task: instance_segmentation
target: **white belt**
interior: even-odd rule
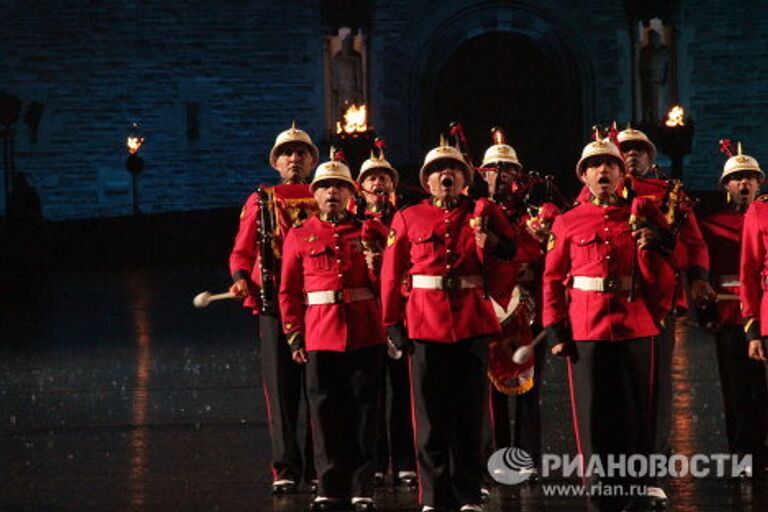
[[[306,305],[322,305],[344,303],[374,299],[375,297],[372,291],[368,288],[349,288],[351,289],[318,291],[307,292],[306,297]]]
[[[573,276],[570,287],[584,291],[609,292],[630,291],[632,284],[632,280],[630,276],[625,276],[614,278],[583,276]]]
[[[738,287],[742,285],[739,280],[739,276],[735,275],[724,275],[720,277],[719,282],[720,286],[727,287]]]
[[[424,289],[447,290],[477,288],[483,287],[483,279],[481,275],[459,276],[454,277],[450,276],[418,275],[412,275],[412,287]]]

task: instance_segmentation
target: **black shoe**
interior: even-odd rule
[[[418,486],[418,477],[416,471],[398,471],[396,479],[396,485],[411,488]]]
[[[324,497],[317,497],[310,503],[309,510],[312,512],[336,512],[349,510],[348,503],[337,499],[332,499]]]
[[[317,479],[312,479],[309,484],[310,488],[310,492],[313,494],[317,494],[318,490],[319,483]]]
[[[520,472],[521,476],[525,475],[528,477],[524,481],[524,483],[529,484],[537,484],[541,482],[541,476],[537,468],[531,468],[529,469],[525,469]]]
[[[663,510],[667,508],[668,504],[668,498],[666,494],[661,487],[650,486],[646,488],[646,501],[649,509],[656,510]]]
[[[379,488],[384,487],[386,484],[385,474],[382,472],[376,472],[374,475],[374,487]]]
[[[352,502],[353,504],[353,510],[356,512],[374,512],[378,510],[372,498],[353,498]]]
[[[277,495],[295,494],[297,491],[297,487],[295,481],[288,479],[281,479],[273,482],[272,485],[272,494]]]

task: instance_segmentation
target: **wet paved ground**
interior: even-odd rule
[[[223,291],[227,278],[223,269],[198,266],[163,270],[57,274],[25,291],[31,298],[9,297],[0,317],[2,332],[0,352],[0,510],[304,510],[311,496],[305,492],[287,499],[269,497],[268,440],[261,390],[254,320],[234,303],[217,303],[202,311],[192,309],[191,298],[201,290]],[[727,452],[713,340],[698,330],[681,324],[674,366],[675,408],[673,443],[675,451],[683,454]],[[667,481],[674,511],[768,510],[766,482],[684,478]],[[544,451],[556,453],[573,452],[562,361],[554,360],[546,370],[543,398]],[[540,485],[495,488],[486,511],[585,510],[582,499],[544,497]],[[414,493],[386,488],[377,495],[381,510],[416,510]]]

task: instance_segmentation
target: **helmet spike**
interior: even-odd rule
[[[492,127],[491,132],[492,143],[495,145],[507,144],[506,137],[504,131],[499,127]]]

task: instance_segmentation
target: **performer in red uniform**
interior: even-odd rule
[[[758,361],[768,362],[768,347],[766,343],[768,336],[768,293],[764,293],[768,286],[768,196],[764,195],[757,198],[748,208],[744,221],[741,254],[740,271],[742,315],[746,321],[745,330],[748,342],[748,353],[749,357]]]
[[[682,184],[678,181],[666,179],[655,164],[656,152],[655,146],[642,131],[628,128],[618,133],[619,147],[632,179],[632,186],[637,196],[650,198],[667,214],[667,218],[677,236],[667,242],[669,247],[674,247],[674,263],[677,273],[676,306],[664,323],[656,348],[656,374],[655,378],[657,402],[655,418],[654,452],[669,455],[671,451],[669,442],[672,410],[672,358],[675,345],[675,318],[686,315],[687,305],[685,290],[686,281],[690,288],[691,297],[695,302],[710,300],[715,296],[708,280],[709,256],[696,217],[682,191]],[[667,496],[658,482],[652,482],[647,491],[655,507],[666,507]]]
[[[543,323],[553,344],[552,353],[568,356],[568,376],[577,448],[587,463],[592,455],[651,453],[651,422],[654,337],[658,336],[660,323],[671,307],[674,290],[673,269],[666,256],[660,252],[658,230],[665,227],[659,210],[647,199],[636,197],[630,201],[615,193],[625,172],[625,164],[617,147],[607,139],[590,143],[584,149],[575,171],[591,192],[589,199],[556,218],[550,235],[543,282]],[[629,223],[632,219],[645,217],[650,224],[640,228]],[[594,504],[601,509],[617,504],[596,498]]]
[[[295,127],[295,122],[291,128],[279,134],[270,153],[270,164],[280,174],[281,184],[270,187],[262,186],[248,198],[241,212],[239,228],[229,260],[230,269],[234,282],[230,291],[245,299],[244,304],[259,316],[259,329],[262,381],[267,409],[272,451],[273,492],[277,494],[294,493],[302,475],[307,483],[314,479],[311,449],[311,435],[308,428],[303,461],[297,440],[300,397],[303,393],[303,368],[293,363],[283,334],[277,307],[277,295],[281,249],[286,232],[295,222],[306,217],[317,208],[308,186],[305,182],[318,162],[318,150],[307,133]],[[263,246],[273,248],[266,258],[261,254]],[[269,281],[264,287],[263,276]]]
[[[356,511],[376,510],[373,499],[374,458],[378,421],[378,398],[383,375],[385,341],[379,304],[377,300],[376,273],[368,267],[361,239],[363,225],[348,212],[347,205],[354,193],[355,184],[347,165],[332,160],[318,167],[311,188],[319,207],[319,214],[290,230],[285,240],[280,293],[280,306],[284,327],[295,363],[306,364],[307,389],[313,425],[315,464],[318,474],[318,495],[312,504],[311,510],[348,510],[350,497]]]
[[[513,345],[530,343],[533,337],[531,322],[540,326],[539,298],[538,294],[541,271],[537,269],[543,261],[542,243],[526,232],[525,225],[530,217],[516,189],[522,186],[523,168],[514,149],[507,142],[503,132],[496,127],[492,132],[493,145],[486,150],[480,172],[487,185],[489,197],[496,203],[510,222],[522,226],[521,235],[518,239],[516,255],[512,261],[501,261],[487,290],[502,328],[499,339],[492,341],[490,376],[495,385],[491,387],[489,406],[490,417],[484,433],[487,456],[498,449],[513,445],[527,451],[535,465],[530,474],[535,478],[541,458],[541,427],[540,404],[541,375],[545,358],[546,344],[541,342],[535,349],[535,356],[524,365],[517,365],[507,356],[515,350],[503,350],[504,343]],[[509,397],[515,397],[515,431],[512,439]],[[518,375],[502,383],[493,370],[498,365],[506,369],[505,375]],[[542,239],[545,245],[549,233]],[[495,356],[504,361],[493,361]]]
[[[756,196],[764,176],[756,160],[739,152],[726,162],[719,182],[727,194],[728,201],[725,207],[705,218],[700,225],[708,246],[712,265],[711,278],[717,292],[717,302],[708,304],[708,308],[699,308],[700,318],[715,332],[719,370],[725,411],[726,431],[730,452],[741,455],[752,454],[754,463],[764,459],[766,448],[765,444],[768,425],[768,395],[765,366],[760,362],[749,359],[743,321],[740,308],[739,260],[745,212]],[[751,476],[747,469],[743,476]]]
[[[380,392],[380,404],[381,408],[379,434],[376,451],[376,467],[375,480],[378,485],[383,485],[387,473],[391,466],[393,483],[410,487],[415,486],[417,481],[411,412],[410,390],[407,359],[401,357],[397,359],[388,357],[385,366],[385,375]],[[358,208],[362,207],[364,218],[379,221],[367,223],[369,236],[364,238],[363,243],[371,246],[371,254],[374,260],[369,263],[380,270],[380,259],[386,244],[387,234],[395,211],[394,196],[399,179],[399,172],[386,160],[381,141],[377,140],[378,150],[371,153],[371,157],[363,162],[356,180],[362,201]]]
[[[482,478],[484,463],[481,448],[482,413],[487,385],[487,336],[499,332],[499,324],[484,290],[484,264],[492,254],[506,259],[514,255],[514,231],[488,200],[480,203],[480,215],[474,216],[476,205],[460,191],[473,180],[473,172],[459,150],[443,143],[428,153],[420,172],[421,185],[432,194],[431,198],[396,213],[393,219],[383,260],[381,287],[384,324],[393,343],[406,352],[411,352],[410,365],[420,502],[426,510],[458,508],[465,511],[480,511]],[[488,226],[483,229],[471,227],[470,220],[477,216],[476,226]],[[406,298],[402,289],[405,280],[410,290]]]

